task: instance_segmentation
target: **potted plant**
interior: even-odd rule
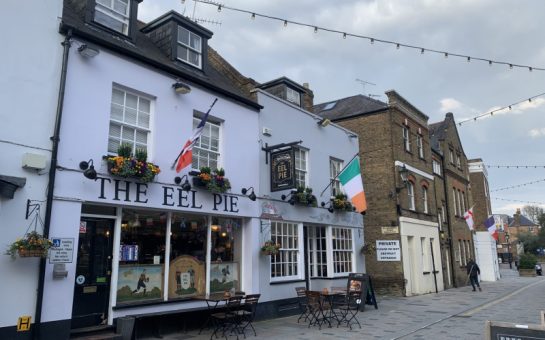
[[[312,188],[308,187],[298,187],[295,192],[292,192],[292,197],[293,201],[291,202],[316,207],[317,205],[317,198],[311,193],[313,192]]]
[[[276,255],[279,253],[281,246],[279,243],[275,243],[274,241],[270,240],[266,241],[264,243],[261,247],[261,252],[266,255]]]
[[[153,181],[156,175],[160,173],[160,169],[159,166],[147,161],[147,151],[144,149],[137,148],[133,156],[132,151],[132,147],[130,144],[122,143],[118,148],[118,156],[110,156],[106,157],[109,174],[126,178],[136,178],[145,183]]]
[[[347,211],[352,211],[355,209],[354,208],[350,202],[345,194],[336,194],[331,200],[332,207],[336,210]]]
[[[222,168],[211,170],[211,167],[201,167],[200,172],[193,178],[193,182],[195,186],[199,187],[203,187],[212,192],[221,193],[225,192],[231,188],[230,181],[225,176],[225,170]]]
[[[536,276],[535,270],[535,266],[537,263],[537,258],[533,254],[525,253],[520,256],[519,263],[519,275],[522,276]]]
[[[48,239],[43,237],[44,236],[35,231],[27,233],[23,238],[17,240],[9,245],[7,250],[5,254],[15,258],[17,254],[20,257],[47,257],[49,248],[52,246],[52,242]]]

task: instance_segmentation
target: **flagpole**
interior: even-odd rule
[[[181,156],[184,148],[183,147],[179,154],[176,158],[171,167],[171,169],[175,169],[174,168],[178,160]],[[217,101],[219,99],[215,98],[213,102],[206,113],[205,112],[205,116],[208,115],[211,110]]]
[[[330,182],[323,190],[320,195],[320,197],[322,197],[325,191],[331,186],[333,182],[342,172],[342,169],[334,178],[330,180]],[[347,166],[357,157],[359,156],[359,153],[356,153],[347,164]],[[344,168],[343,169],[344,171]]]

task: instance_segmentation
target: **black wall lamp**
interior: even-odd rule
[[[97,173],[95,169],[94,170],[93,160],[91,159],[88,161],[83,161],[79,163],[79,168],[84,171],[83,174],[86,178],[93,180],[97,179]]]
[[[291,205],[295,205],[295,199],[294,195],[298,192],[295,190],[293,190],[287,195],[282,194],[281,198],[283,201],[287,199],[288,199],[288,203]]]
[[[176,93],[182,94],[186,94],[190,92],[191,92],[191,87],[188,85],[179,81],[176,81],[172,86],[174,89]]]
[[[253,186],[248,188],[242,188],[241,192],[243,195],[247,195],[250,200],[252,201],[256,201],[257,196],[255,194]],[[251,193],[250,191],[251,189]]]
[[[326,205],[329,205],[329,207],[327,207],[327,210],[331,213],[335,212],[334,211],[333,204],[332,206],[332,201],[328,201],[330,202],[325,203],[327,202],[321,202],[321,207],[326,208]]]
[[[187,174],[180,177],[178,177],[178,176],[174,178],[174,182],[179,185],[181,182],[182,184],[181,185],[182,190],[187,192],[191,190],[191,184],[190,184],[188,179],[188,175]],[[185,181],[182,183],[183,178],[184,179],[185,177]]]

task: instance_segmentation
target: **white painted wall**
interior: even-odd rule
[[[13,199],[0,198],[0,232],[2,236],[0,243],[0,252],[3,254],[8,244],[24,236],[31,220],[25,220],[26,199],[45,201],[48,181],[47,173],[51,156],[51,140],[57,103],[62,54],[62,36],[58,34],[59,18],[62,11],[62,1],[58,0],[45,1],[41,0],[3,0],[0,15],[0,44],[2,48],[0,55],[0,101],[3,107],[0,111],[0,174],[10,176],[27,178],[26,186],[16,191]],[[0,299],[3,305],[10,307],[0,309],[0,328],[15,325],[19,316],[28,315],[35,321],[36,296],[38,285],[39,259],[35,258],[18,258],[14,261],[8,256],[0,255],[0,272],[2,276]],[[28,170],[21,168],[24,153],[32,153],[44,156],[47,161],[45,170],[39,173],[35,170]],[[41,218],[45,218],[45,203],[42,203]]]
[[[439,239],[438,227],[437,223],[404,217],[400,217],[400,229],[402,258],[404,275],[406,282],[406,296],[410,296],[435,292],[435,283],[431,261],[430,244],[430,238],[433,238],[433,259],[435,264],[437,287],[438,292],[444,290],[442,266]],[[422,247],[421,238],[425,239],[424,244],[426,248],[423,250],[428,254],[428,266],[425,268],[422,260]],[[424,275],[425,271],[430,273]]]
[[[480,277],[481,281],[494,281],[499,280],[500,276],[498,259],[495,239],[491,237],[490,233],[486,232],[476,232],[473,237],[475,248],[476,263],[478,264],[481,272]]]

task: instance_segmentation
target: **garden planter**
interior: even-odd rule
[[[535,269],[519,269],[519,276],[528,277],[534,277],[536,276]]]
[[[47,257],[48,252],[47,250],[39,249],[19,249],[18,252],[19,257]]]

